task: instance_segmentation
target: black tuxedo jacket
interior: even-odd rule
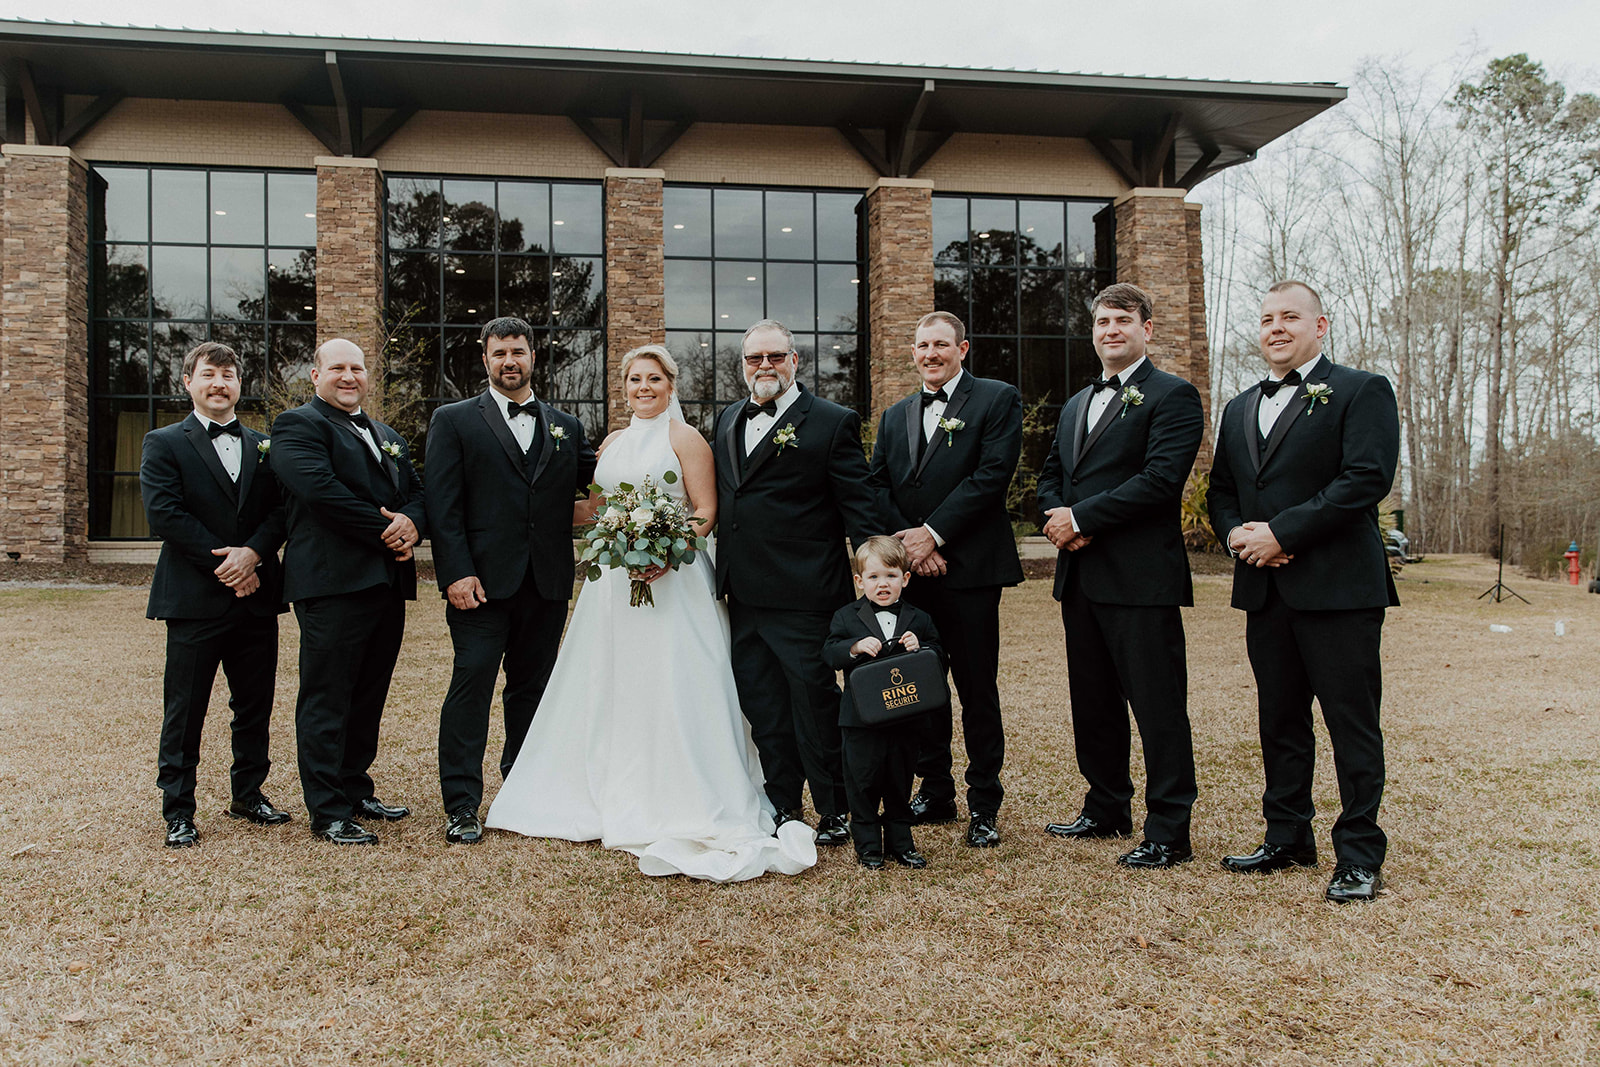
[[[941,579],[950,588],[1017,585],[1024,579],[1005,497],[1021,453],[1023,420],[1020,393],[1009,384],[963,373],[946,406],[945,419],[962,419],[966,427],[951,434],[939,431],[925,444],[919,461],[912,460],[923,425],[921,389],[886,409],[880,421],[869,475],[881,509],[895,531],[927,524],[947,542],[939,549],[947,562],[947,574]]]
[[[391,520],[380,515],[379,507],[409,516],[423,537],[427,531],[422,485],[411,463],[403,439],[388,425],[372,420],[376,443],[398,449],[398,457],[385,454],[380,461],[342,411],[315,397],[310,402],[282,413],[274,424],[271,450],[274,471],[285,492],[287,539],[284,558],[284,598],[291,601],[353,592],[389,584],[408,599],[415,599],[416,575],[414,560],[399,562],[379,537]]]
[[[854,411],[820,398],[803,388],[752,454],[744,456],[744,399],[726,407],[717,418],[714,441],[718,502],[717,586],[719,595],[731,596],[750,606],[830,613],[851,598],[852,585],[845,543],[846,533],[855,545],[884,530],[867,479],[868,469],[859,435],[859,417]],[[772,439],[777,432],[791,426],[796,439],[780,449]]]
[[[1289,607],[1299,610],[1340,610],[1391,606],[1399,603],[1387,562],[1378,522],[1378,506],[1392,490],[1398,460],[1399,428],[1396,400],[1390,382],[1381,376],[1333,364],[1324,357],[1276,422],[1263,450],[1257,428],[1260,391],[1255,385],[1230,401],[1222,416],[1208,498],[1211,525],[1219,540],[1245,521],[1268,521],[1283,550],[1296,558],[1278,569],[1258,568],[1240,561],[1235,566],[1232,605],[1247,611],[1263,607],[1271,579]],[[1327,404],[1304,399],[1307,384],[1328,385]]]
[[[822,651],[824,661],[831,669],[844,671],[847,679],[856,666],[904,652],[904,648],[885,639],[874,613],[875,607],[863,596],[837,610],[832,618],[829,634]],[[908,631],[916,635],[921,649],[931,649],[944,659],[938,632],[930,615],[901,598],[900,612],[892,641],[896,641]],[[839,723],[845,727],[865,727],[855,712],[852,695],[847,684],[841,697]],[[856,641],[868,636],[884,641],[885,648],[877,657],[851,656],[850,649]]]
[[[440,591],[461,578],[476,575],[491,600],[512,597],[531,570],[539,596],[546,600],[570,600],[575,576],[572,519],[573,499],[592,482],[596,454],[577,419],[539,400],[538,424],[527,462],[504,418],[502,402],[489,392],[436,409],[427,437],[428,478],[425,493],[433,557]],[[551,436],[556,427],[566,434],[563,440]]]
[[[1059,552],[1053,594],[1061,600],[1070,569],[1076,566],[1083,594],[1092,602],[1133,606],[1188,606],[1193,604],[1192,582],[1181,530],[1181,506],[1184,487],[1202,440],[1205,419],[1198,390],[1187,380],[1155,368],[1148,357],[1129,384],[1143,395],[1140,404],[1123,403],[1120,389],[1094,427],[1086,424],[1093,388],[1083,388],[1063,407],[1054,440],[1037,485],[1040,511],[1067,505],[1093,540],[1077,552]]]
[[[151,431],[144,437],[139,482],[150,530],[163,541],[151,588],[147,618],[218,618],[240,599],[216,578],[214,571],[223,560],[211,550],[229,546],[248,546],[258,553],[260,588],[243,601],[251,612],[262,617],[283,612],[282,572],[277,553],[285,538],[284,508],[268,456],[260,448],[265,436],[243,427],[239,481],[230,480],[201,421],[192,413],[181,422]]]

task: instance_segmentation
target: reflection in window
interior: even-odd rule
[[[792,329],[800,356],[800,381],[823,397],[858,409],[864,402],[864,278],[859,193],[845,193],[669,185],[664,190],[665,311],[668,347],[681,367],[677,391],[687,419],[709,435],[719,408],[747,394],[741,367],[743,331],[755,321],[772,317]]]
[[[606,414],[602,192],[599,184],[393,176],[387,179],[386,234],[386,316],[390,338],[386,352],[385,407],[386,418],[412,441],[418,461],[425,463],[425,430],[436,406],[479,393],[488,386],[478,337],[482,324],[500,315],[524,318],[534,329],[534,389],[539,397],[579,417],[593,440],[604,437]]]
[[[316,177],[311,173],[96,165],[91,173],[90,352],[90,533],[95,538],[147,538],[137,476],[143,435],[152,428],[181,420],[193,407],[182,385],[182,357],[196,344],[209,339],[231,345],[241,358],[241,419],[253,426],[268,426],[271,416],[309,393],[309,360],[315,344]]]

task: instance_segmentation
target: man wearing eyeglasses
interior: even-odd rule
[[[761,320],[745,331],[742,369],[751,396],[722,410],[713,437],[718,490],[717,586],[729,605],[735,679],[743,712],[750,723],[778,824],[801,818],[802,790],[808,780],[819,819],[817,843],[838,846],[849,840],[840,751],[838,685],[821,655],[833,612],[855,597],[844,537],[856,544],[885,531],[867,483],[868,469],[860,439],[859,417],[854,411],[816,396],[797,382],[798,357],[790,330],[777,321]]]

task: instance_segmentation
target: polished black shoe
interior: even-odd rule
[[[997,815],[986,813],[973,813],[964,839],[967,846],[981,848],[996,847],[1001,843],[996,824]]]
[[[290,821],[291,817],[288,813],[275,808],[265,796],[258,796],[254,801],[234,799],[224,813],[230,818],[243,819],[258,825],[278,825]]]
[[[1130,852],[1120,855],[1117,860],[1118,865],[1132,868],[1151,869],[1165,869],[1193,859],[1193,853],[1188,844],[1164,843],[1145,840]]]
[[[1384,885],[1379,871],[1357,865],[1340,863],[1336,867],[1326,892],[1326,899],[1339,903],[1362,902],[1373,900]]]
[[[904,851],[892,851],[888,853],[889,858],[898,864],[913,869],[922,869],[927,867],[927,860],[922,854],[914,849],[909,849]]]
[[[857,854],[857,861],[860,866],[872,870],[882,870],[885,865],[885,858],[882,852],[864,852]]]
[[[1117,829],[1102,823],[1081,813],[1076,819],[1069,823],[1050,823],[1045,826],[1045,830],[1052,835],[1065,838],[1094,839],[1120,838],[1130,836],[1131,829]]]
[[[174,848],[188,847],[198,844],[198,832],[192,816],[180,815],[166,820],[165,847]]]
[[[776,809],[774,816],[774,832],[772,836],[776,837],[778,829],[790,822],[803,822],[803,815],[798,811],[794,810]]]
[[[958,814],[955,800],[934,801],[917,792],[910,801],[911,821],[913,825],[947,824],[956,821]]]
[[[836,846],[845,844],[851,839],[845,815],[824,815],[820,817],[816,833],[816,844],[827,846]]]
[[[393,806],[385,805],[374,797],[367,797],[353,805],[357,816],[364,816],[369,818],[390,821],[395,821],[406,818],[410,813],[410,809],[403,806]]]
[[[1292,846],[1264,843],[1249,855],[1225,856],[1220,862],[1225,869],[1238,873],[1269,873],[1294,867],[1315,867],[1318,863],[1316,845]]]
[[[342,845],[374,845],[378,843],[378,837],[353,820],[336,820],[313,830],[315,836],[332,843]]]
[[[463,807],[449,814],[446,826],[446,839],[449,844],[475,844],[482,840],[483,828],[476,810],[469,807]]]

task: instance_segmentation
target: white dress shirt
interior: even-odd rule
[[[791,384],[787,390],[775,398],[775,415],[768,415],[763,412],[747,419],[744,434],[745,451],[747,456],[754,452],[756,448],[767,434],[799,396],[799,386],[796,382]]]
[[[892,640],[898,623],[898,615],[892,612],[880,611],[874,613],[877,621],[883,632],[883,638],[886,643]]]
[[[241,472],[243,435],[236,437],[230,434],[219,434],[211,438],[211,443],[230,479],[237,483]],[[225,425],[209,418],[196,410],[195,415],[207,433],[212,425]]]
[[[537,426],[537,418],[531,413],[523,410],[513,417],[509,412],[509,405],[513,399],[490,387],[489,392],[506,423],[518,444],[519,450],[525,453],[530,449]],[[535,397],[530,393],[527,403],[535,403]]]
[[[372,433],[364,426],[357,424],[353,424],[353,429],[365,442],[374,455],[381,463],[383,459],[383,454]],[[358,408],[353,412],[349,413],[352,417],[361,415],[362,411]]]
[[[1094,429],[1110,404],[1114,402],[1120,403],[1122,390],[1131,382],[1138,369],[1145,361],[1145,356],[1115,375],[1119,383],[1116,387],[1098,390],[1091,397],[1087,414],[1086,435]]]
[[[1269,436],[1279,417],[1287,406],[1297,399],[1304,400],[1304,385],[1297,387],[1280,387],[1274,396],[1261,395],[1258,413],[1258,427],[1262,436]],[[1323,357],[1320,353],[1298,369],[1303,382],[1308,379]],[[1269,374],[1269,380],[1282,381],[1282,376]]]

